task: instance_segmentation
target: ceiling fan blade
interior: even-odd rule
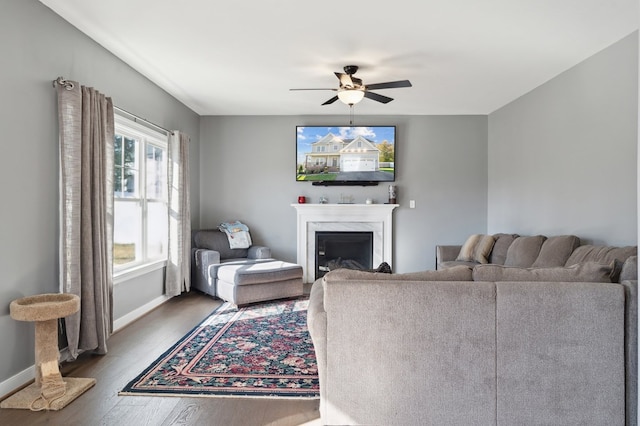
[[[333,103],[338,100],[338,96],[335,96],[333,97],[322,104],[323,105],[328,105]]]
[[[341,87],[352,88],[354,87],[354,83],[351,76],[347,74],[335,72],[334,74],[337,76],[340,81],[340,83]]]
[[[385,104],[388,103],[394,99],[392,98],[375,93],[367,91],[364,92],[364,97],[380,102]]]
[[[397,81],[381,83],[370,84],[366,85],[366,90],[375,90],[391,88],[395,88],[412,87],[412,85],[409,80],[400,80],[402,81]]]

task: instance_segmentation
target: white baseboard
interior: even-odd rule
[[[113,330],[114,332],[118,331],[127,325],[131,323],[162,304],[172,297],[164,295],[156,298],[146,304],[123,316],[115,320]]]
[[[155,299],[114,321],[114,333],[159,306],[171,298],[171,296],[163,295]],[[7,395],[26,385],[35,378],[35,365],[33,365],[4,381],[0,382],[0,397]]]
[[[13,392],[29,383],[31,381],[35,379],[35,366],[31,366],[26,369],[13,376],[6,380],[0,383],[0,398]]]

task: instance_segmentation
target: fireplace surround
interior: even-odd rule
[[[297,263],[303,267],[303,283],[312,283],[315,279],[315,256],[316,232],[373,232],[373,247],[372,264],[374,268],[383,262],[387,263],[392,266],[392,212],[399,204],[291,204],[297,211]]]

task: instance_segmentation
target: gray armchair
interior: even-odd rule
[[[217,296],[216,291],[216,285],[218,268],[222,265],[239,264],[248,264],[272,260],[271,255],[271,250],[267,247],[253,245],[246,249],[231,249],[226,234],[217,229],[209,230],[197,230],[192,232],[192,288],[213,296]]]

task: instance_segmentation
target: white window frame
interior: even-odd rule
[[[140,260],[122,265],[113,265],[114,284],[148,273],[166,266],[167,254],[165,250],[165,256],[149,257],[147,247],[148,238],[147,231],[147,214],[149,202],[164,201],[168,212],[168,199],[160,200],[147,197],[147,178],[145,157],[147,145],[151,145],[164,150],[165,156],[168,156],[168,135],[149,128],[127,117],[115,114],[115,134],[134,139],[139,140],[140,144],[138,150],[140,154],[138,175],[139,197],[135,198],[116,198],[114,193],[114,200],[142,203],[141,238],[142,243]],[[115,221],[114,223],[114,234],[115,232]]]

